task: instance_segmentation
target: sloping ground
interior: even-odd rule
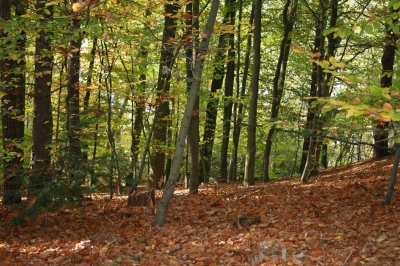
[[[301,184],[298,179],[289,179],[266,183],[259,183],[254,187],[244,188],[239,184],[220,185],[216,184],[203,186],[198,195],[187,195],[187,190],[177,189],[175,197],[171,202],[166,225],[162,228],[152,227],[154,208],[126,206],[126,197],[119,197],[109,201],[104,200],[105,195],[96,195],[93,202],[87,202],[80,209],[65,209],[49,215],[49,228],[43,228],[44,215],[39,217],[37,222],[28,221],[17,229],[5,227],[0,231],[0,255],[3,265],[372,265],[400,265],[400,191],[397,185],[390,207],[381,205],[389,180],[393,156],[379,160],[369,160],[322,171],[320,175],[312,178],[308,184]],[[1,223],[9,222],[16,212],[9,207],[0,206]]]

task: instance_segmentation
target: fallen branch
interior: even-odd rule
[[[353,247],[349,255],[346,259],[342,265],[343,266],[345,266],[352,255],[354,251],[354,247]]]

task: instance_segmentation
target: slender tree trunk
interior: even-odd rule
[[[163,226],[166,221],[166,216],[169,203],[172,198],[176,183],[179,177],[179,173],[185,148],[185,141],[190,122],[200,86],[204,63],[204,59],[208,53],[208,48],[219,6],[219,0],[212,0],[212,5],[208,15],[208,17],[201,43],[196,49],[196,58],[194,64],[192,86],[190,90],[183,118],[180,127],[173,161],[171,169],[171,173],[166,184],[163,194],[157,205],[157,209],[155,221],[155,226]]]
[[[382,88],[389,88],[392,86],[393,70],[397,48],[396,43],[399,36],[395,34],[392,30],[388,30],[386,34],[384,51],[381,59],[382,71],[380,83]],[[373,151],[373,158],[381,158],[389,155],[388,145],[389,131],[389,123],[379,121],[375,127],[374,134],[374,139],[375,145]],[[398,18],[393,20],[393,25],[398,22]]]
[[[235,55],[234,48],[234,34],[226,34],[227,41],[229,49],[228,50],[228,57],[227,70],[225,80],[224,103],[223,126],[222,138],[221,157],[221,162],[220,175],[217,182],[226,182],[228,178],[228,152],[230,135],[232,119],[232,115],[233,101],[232,102],[234,84],[235,78],[235,63],[234,59]],[[227,25],[235,25],[235,17],[236,13],[235,0],[226,0],[226,6],[228,10],[227,15]]]
[[[234,115],[235,113],[234,122],[233,143],[233,147],[232,158],[229,171],[228,180],[233,182],[237,180],[238,166],[238,159],[239,142],[241,130],[241,126],[243,119],[243,110],[244,106],[242,102],[240,102],[237,109],[237,113],[235,108]],[[252,38],[251,34],[248,34],[247,41],[243,74],[240,87],[240,93],[238,84],[238,88],[236,97],[242,99],[246,93],[248,72],[249,72],[250,61],[250,57],[252,42]],[[237,83],[239,84],[239,80],[240,60],[241,55],[242,54],[238,53],[237,66]],[[249,22],[249,25],[252,25],[254,20],[254,5],[252,5],[252,9]],[[238,34],[238,41],[237,50],[240,51],[240,25],[239,23]],[[239,21],[242,21],[242,15],[241,15],[243,7],[242,8],[243,1],[241,0],[240,5]]]
[[[4,185],[4,193],[2,203],[6,205],[13,204],[21,202],[21,196],[20,189],[23,182],[23,171],[24,153],[21,147],[24,139],[25,96],[25,74],[26,68],[25,57],[26,33],[22,31],[15,35],[10,36],[4,31],[0,29],[0,39],[6,39],[10,37],[17,40],[14,53],[18,54],[18,60],[7,59],[8,55],[0,53],[0,81],[2,85],[0,89],[2,96],[2,108],[1,112],[2,118],[2,134],[4,157],[3,163]],[[0,19],[6,21],[11,21],[11,3],[7,0],[0,0]],[[25,5],[23,2],[19,3],[16,2],[15,10],[16,16],[13,20],[17,20],[23,13],[25,9]]]
[[[67,55],[68,88],[66,100],[67,108],[67,139],[68,157],[66,166],[67,170],[75,169],[72,171],[75,172],[80,168],[82,158],[80,136],[81,136],[80,119],[80,58],[81,38],[79,33],[78,39],[72,38],[69,43],[71,51]],[[80,27],[80,20],[77,13],[72,13],[69,30],[71,34],[78,31]],[[69,173],[70,181],[74,181],[81,184],[83,180],[78,180],[76,175]]]
[[[284,29],[283,36],[280,47],[280,52],[273,82],[273,96],[271,110],[270,120],[273,121],[278,118],[279,110],[283,93],[284,85],[285,81],[287,64],[289,57],[290,48],[291,44],[291,39],[290,34],[292,31],[297,10],[297,0],[291,1],[292,0],[287,0],[284,7],[283,16],[283,21]],[[264,153],[263,164],[263,181],[265,182],[269,180],[269,172],[270,156],[272,145],[272,140],[275,128],[275,125],[272,125],[267,135],[266,144]],[[289,10],[292,2],[291,10]]]
[[[139,152],[140,138],[143,128],[143,115],[145,110],[145,106],[146,98],[144,94],[145,92],[147,76],[147,68],[145,64],[141,64],[139,68],[140,68],[140,84],[138,85],[139,93],[135,102],[134,113],[133,115],[134,119],[132,136],[131,149],[133,169],[133,176],[137,179],[137,174],[139,170],[139,163],[138,156]],[[140,52],[140,56],[146,62],[147,57],[148,53],[147,49],[142,45]],[[133,90],[132,93],[136,93]]]
[[[51,155],[49,146],[52,140],[52,124],[53,126],[51,107],[51,89],[53,65],[53,58],[51,50],[51,41],[50,36],[47,35],[46,24],[52,20],[53,12],[52,6],[46,7],[44,2],[40,0],[37,0],[37,4],[40,8],[37,9],[38,14],[43,16],[43,20],[40,20],[41,30],[37,36],[36,40],[35,63],[35,76],[33,108],[34,117],[33,120],[33,130],[32,134],[33,142],[31,160],[31,168],[35,171],[31,178],[31,184],[34,186],[33,189],[38,189],[42,188],[44,183],[50,181],[51,176],[46,174],[46,169],[50,168],[51,159]],[[49,13],[44,11],[44,9],[48,9]]]
[[[100,123],[96,122],[95,127],[93,141],[93,148],[92,163],[95,164],[97,159],[97,150],[98,142],[99,128],[99,124]],[[91,185],[97,185],[97,182],[98,180],[94,171],[92,171],[91,175],[91,179],[90,181]],[[99,87],[99,91],[97,97],[97,109],[100,110],[101,106],[101,91]],[[102,77],[100,74],[99,80],[99,84],[101,84]],[[104,59],[101,59],[101,63],[103,60]]]
[[[327,47],[327,53],[325,59],[329,61],[329,57],[335,56],[337,47],[339,46],[341,39],[340,37],[334,38],[334,34],[333,32],[326,36],[328,42]],[[329,28],[335,28],[337,23],[338,17],[338,0],[331,0],[331,10]],[[334,76],[329,72],[325,74],[325,79],[324,86],[322,94],[323,97],[329,97],[331,94],[331,88],[334,80]],[[328,168],[328,145],[325,143],[319,143],[319,149],[321,149],[321,164],[323,168]],[[328,118],[323,117],[321,119],[325,120]]]
[[[199,111],[199,95],[197,97],[191,119],[187,137],[188,143],[189,156],[190,164],[190,172],[189,193],[198,193],[199,181]],[[190,39],[193,41],[186,46],[186,73],[188,82],[187,83],[187,91],[190,93],[193,77],[193,69],[194,63],[193,61],[194,49],[197,45],[197,40],[192,37],[195,31],[198,31],[199,25],[197,17],[192,16],[193,12],[197,16],[199,12],[199,1],[195,1],[186,5],[187,20],[186,21],[187,26],[191,28],[193,23],[193,30],[187,32],[186,39]]]
[[[90,98],[92,90],[92,88],[91,90],[94,67],[95,59],[97,47],[97,43],[98,39],[96,36],[93,40],[92,47],[90,54],[91,58],[90,57],[89,69],[86,84],[86,90],[85,95],[83,100],[83,104],[85,112],[89,111],[88,110]],[[92,179],[93,179],[94,173],[93,164],[90,165],[87,163],[89,158],[87,146],[88,148],[88,145],[86,142],[84,145],[86,149],[85,148],[82,152],[82,158],[85,163],[87,166],[91,176],[91,180],[85,180],[85,182],[90,184]]]
[[[214,96],[221,88],[223,84],[224,74],[225,76],[225,70],[223,65],[220,65],[225,57],[225,52],[223,49],[219,49],[215,56],[216,65],[214,69],[213,78],[211,85],[209,96],[209,100],[207,104],[206,112],[205,125],[203,136],[203,143],[201,146],[201,155],[203,162],[200,166],[200,182],[208,183],[208,175],[210,171],[212,158],[215,134],[217,119],[219,98]],[[220,35],[218,47],[221,48],[224,43],[224,35]],[[203,164],[206,168],[204,170]]]
[[[257,117],[257,107],[259,79],[260,75],[261,55],[261,35],[262,17],[261,13],[262,5],[262,0],[254,0],[254,24],[253,43],[254,41],[253,50],[253,66],[252,73],[250,94],[249,111],[248,125],[247,148],[247,152],[245,166],[244,186],[251,186],[255,184],[255,180],[254,176],[255,172],[256,139]]]
[[[174,61],[174,42],[170,42],[175,38],[176,26],[176,20],[172,17],[178,13],[178,5],[174,3],[170,3],[165,6],[164,14],[165,12],[165,19],[161,50],[159,71],[157,88],[159,101],[158,112],[158,118],[156,121],[156,126],[154,132],[154,145],[158,146],[153,151],[151,155],[151,165],[153,170],[154,180],[150,180],[149,184],[153,187],[158,188],[165,176],[165,149],[167,133],[167,122],[165,118],[170,115],[169,102],[166,97],[169,90],[172,67],[170,62]]]
[[[203,143],[201,146],[201,158],[202,162],[200,165],[200,182],[208,183],[208,175],[210,171],[213,152],[213,150],[217,121],[219,98],[215,96],[218,91],[222,88],[223,83],[225,74],[225,70],[224,63],[226,56],[226,45],[228,37],[228,34],[220,34],[218,44],[218,50],[215,55],[214,66],[213,78],[210,89],[209,98],[207,105],[206,112],[205,124],[203,136]],[[225,15],[224,20],[224,24],[228,21],[230,14],[229,10]],[[221,156],[222,158],[222,151]]]

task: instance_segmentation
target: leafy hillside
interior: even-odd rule
[[[3,260],[3,265],[262,265],[348,265],[400,265],[400,237],[398,229],[400,222],[400,192],[397,185],[390,207],[381,205],[389,181],[393,156],[377,160],[368,160],[325,170],[319,175],[312,178],[308,184],[301,184],[298,179],[288,179],[258,184],[247,189],[238,184],[213,184],[202,186],[198,195],[187,195],[186,189],[177,189],[170,205],[166,225],[162,228],[153,227],[154,207],[131,207],[126,205],[126,197],[118,197],[110,201],[104,200],[106,195],[97,194],[80,209],[63,209],[59,212],[49,214],[48,229],[40,225],[45,219],[43,214],[37,222],[28,221],[18,228],[3,227],[0,233],[0,256]],[[1,206],[1,224],[8,222],[18,211],[11,207]]]

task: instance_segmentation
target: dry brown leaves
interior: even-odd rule
[[[323,171],[320,175],[312,178],[309,184],[302,184],[295,178],[266,183],[258,183],[255,187],[245,188],[238,184],[215,184],[202,186],[198,195],[187,195],[188,190],[179,188],[171,202],[166,225],[162,228],[153,227],[154,208],[144,207],[131,207],[126,205],[126,197],[117,197],[110,201],[103,200],[106,195],[96,195],[93,202],[89,202],[79,209],[63,209],[56,213],[50,213],[48,229],[40,225],[45,220],[43,215],[36,222],[28,221],[17,229],[5,227],[0,231],[0,255],[3,265],[357,265],[397,265],[400,261],[400,192],[397,185],[391,206],[381,206],[390,176],[392,157],[381,160],[370,160]],[[259,222],[248,226],[232,226],[243,215],[259,218]],[[17,213],[9,207],[1,206],[1,223],[7,222]]]

